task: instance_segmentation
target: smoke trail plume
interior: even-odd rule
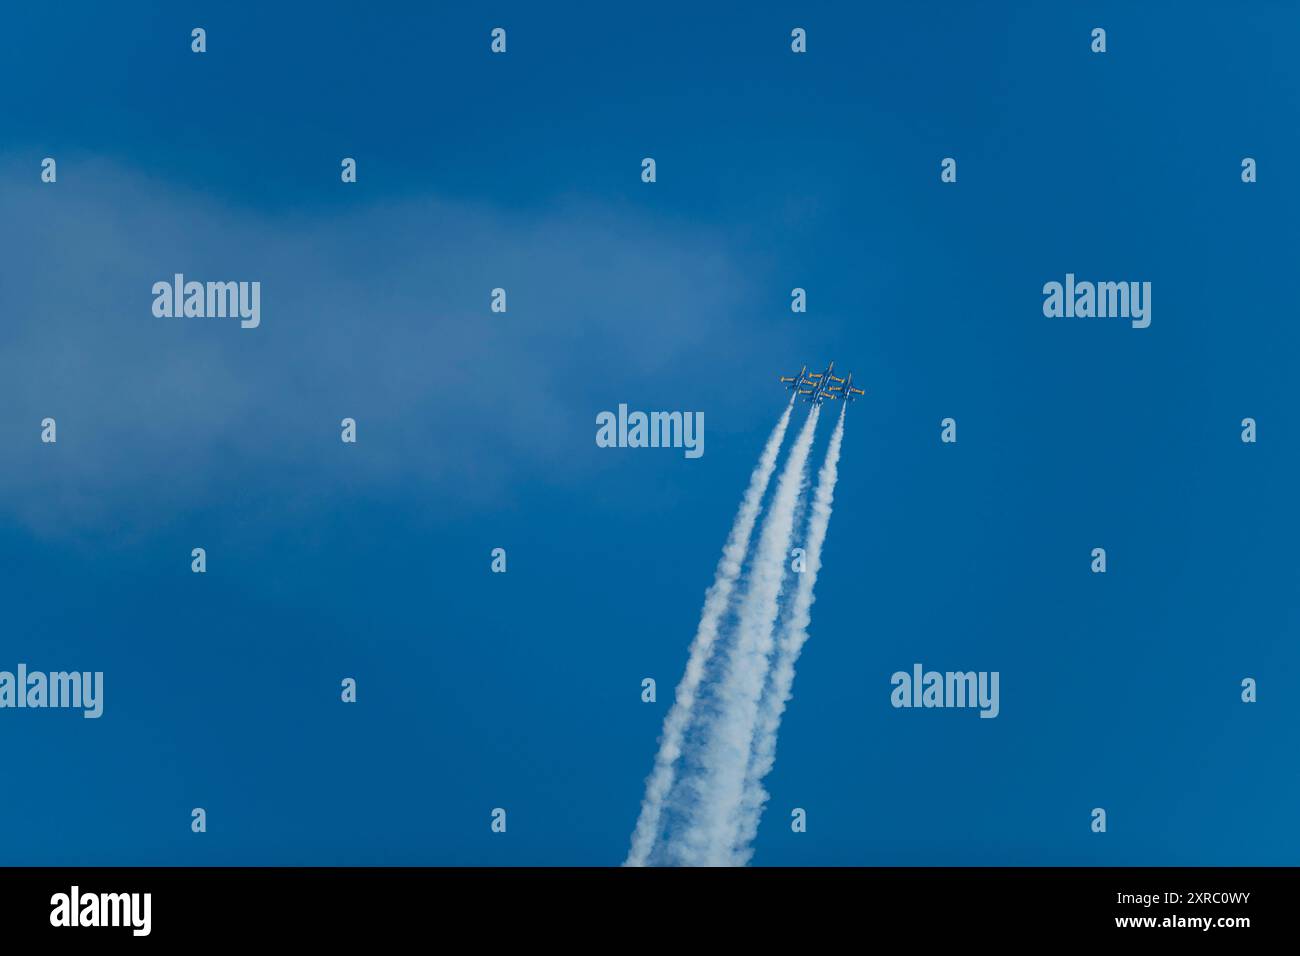
[[[779,726],[791,694],[796,662],[807,639],[817,575],[821,564],[821,552],[830,519],[847,406],[842,408],[820,471],[813,500],[805,549],[806,563],[780,634],[771,670],[770,685],[760,710],[741,806],[738,841],[732,863],[746,865],[752,856],[752,844],[768,794],[762,786],[762,781],[774,765]]]
[[[783,469],[760,536],[736,626],[736,637],[715,691],[714,708],[700,734],[702,752],[686,797],[690,802],[684,826],[672,835],[669,848],[673,861],[688,865],[726,865],[731,862],[737,833],[740,805],[760,698],[765,683],[780,592],[808,455],[813,441],[820,408],[814,407],[795,441]]]
[[[790,419],[793,403],[793,396],[769,437],[751,477],[717,567],[714,580],[707,592],[696,634],[690,648],[685,672],[676,690],[675,700],[665,719],[660,746],[647,785],[625,866],[645,866],[657,838],[664,803],[675,782],[675,763],[681,753],[684,734],[691,722],[700,684],[718,636],[719,624],[729,604],[767,487]]]

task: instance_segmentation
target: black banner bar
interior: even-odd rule
[[[1198,936],[1228,943],[1242,933],[1287,931],[1293,916],[1297,869],[1277,868],[887,868],[696,870],[419,868],[28,868],[0,870],[0,921],[7,939],[76,935],[83,944],[115,937],[203,943],[276,940],[393,941],[432,930],[504,933],[529,928],[535,939],[594,936],[599,926],[635,935],[704,920],[703,936],[763,939],[767,933],[811,925],[861,935],[923,931],[927,938],[976,933],[981,940],[1056,939],[1102,935],[1176,941]]]

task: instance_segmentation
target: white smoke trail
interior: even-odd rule
[[[664,803],[675,782],[674,765],[681,753],[684,734],[691,721],[701,681],[718,636],[719,624],[729,604],[767,487],[790,419],[793,403],[793,396],[770,435],[751,477],[717,567],[714,580],[707,592],[696,634],[690,648],[685,672],[676,690],[674,703],[665,718],[660,746],[651,772],[646,781],[646,790],[625,866],[645,866],[657,838]]]
[[[813,500],[805,548],[805,566],[778,641],[768,690],[760,710],[741,807],[739,833],[733,863],[740,866],[748,863],[753,853],[752,845],[768,794],[761,783],[774,764],[779,726],[791,694],[796,662],[807,639],[817,575],[821,564],[821,552],[830,520],[847,406],[841,411],[819,474]]]
[[[814,407],[795,441],[783,469],[761,533],[738,618],[736,638],[715,691],[715,709],[700,735],[702,749],[695,777],[689,781],[689,808],[684,826],[672,835],[669,850],[675,862],[687,865],[726,865],[731,861],[744,782],[760,697],[765,683],[780,592],[808,455],[821,409]]]

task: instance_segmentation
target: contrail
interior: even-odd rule
[[[780,636],[771,670],[771,682],[759,714],[752,753],[741,805],[739,835],[733,862],[739,866],[748,863],[753,853],[752,845],[768,795],[761,783],[774,765],[778,731],[786,705],[790,698],[795,672],[794,666],[808,637],[816,581],[821,562],[821,552],[830,519],[847,406],[841,412],[830,441],[814,494],[805,550],[806,562]]]
[[[660,745],[652,770],[646,781],[646,790],[625,866],[645,866],[657,838],[664,803],[675,782],[674,765],[681,753],[684,734],[691,721],[699,687],[718,635],[719,624],[729,604],[752,534],[764,494],[770,481],[793,407],[793,397],[771,433],[749,482],[715,572],[715,578],[707,592],[696,634],[691,645],[684,675],[676,690],[675,700],[665,719]]]
[[[737,635],[716,690],[715,711],[702,730],[697,776],[689,781],[692,799],[683,829],[672,834],[670,850],[675,861],[688,865],[726,865],[731,862],[745,777],[759,702],[766,678],[780,591],[807,460],[821,409],[814,406],[798,436],[783,469],[761,533],[737,623]]]

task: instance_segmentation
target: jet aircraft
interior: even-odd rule
[[[784,383],[787,390],[791,390],[796,392],[804,385],[808,367],[806,363],[795,376],[780,376],[779,381]]]
[[[833,399],[842,399],[846,402],[850,402],[855,401],[858,396],[865,395],[865,390],[860,388],[855,388],[852,384],[853,376],[850,372],[842,385],[830,387],[827,391],[830,393],[826,397]]]
[[[833,370],[833,363],[832,361],[824,372],[805,375],[803,386],[798,391],[798,395],[813,406],[818,406],[828,397],[835,397],[831,391],[833,382],[843,384],[844,380],[834,375]]]

